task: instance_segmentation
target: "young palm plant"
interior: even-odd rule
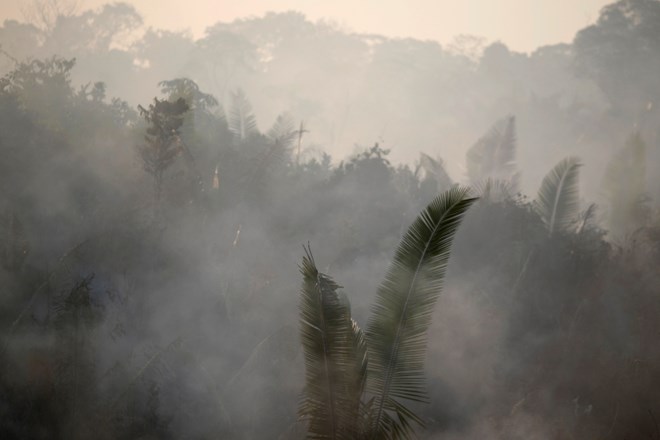
[[[308,423],[308,439],[407,439],[413,435],[415,425],[423,425],[422,419],[409,408],[410,403],[427,401],[424,373],[427,334],[434,305],[440,293],[453,238],[463,216],[475,199],[468,196],[468,189],[455,187],[437,197],[420,213],[401,241],[386,275],[377,292],[376,300],[365,334],[352,319],[348,299],[337,290],[341,287],[326,275],[318,271],[308,248],[300,269],[303,276],[301,295],[301,333],[306,369],[306,383],[298,414]]]

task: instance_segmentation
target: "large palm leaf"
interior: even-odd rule
[[[429,326],[433,307],[440,293],[453,237],[465,212],[476,199],[468,198],[468,189],[456,187],[438,196],[418,217],[405,234],[397,250],[384,280],[378,290],[376,302],[366,332],[369,361],[367,391],[373,397],[370,403],[369,438],[407,438],[412,432],[412,421],[421,425],[421,420],[405,405],[410,402],[426,401],[424,370],[427,331]]]
[[[300,270],[303,276],[300,307],[301,317],[301,335],[304,352],[306,371],[306,384],[303,397],[299,407],[299,415],[308,421],[308,437],[315,439],[355,439],[360,437],[362,416],[360,406],[360,401],[364,386],[366,374],[366,349],[362,333],[350,316],[350,307],[346,299],[338,294],[337,290],[340,286],[327,276],[318,271],[310,251],[306,250],[307,254],[303,259]]]
[[[567,228],[577,217],[579,209],[579,169],[582,165],[577,157],[568,157],[561,161],[544,177],[535,202],[535,206],[551,236],[555,230]]]

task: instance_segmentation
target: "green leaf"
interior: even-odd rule
[[[359,437],[361,429],[360,405],[366,374],[366,350],[362,333],[350,316],[350,307],[346,298],[337,293],[339,286],[330,278],[317,270],[311,251],[306,249],[307,254],[303,259],[300,269],[303,276],[303,283],[300,298],[301,328],[301,336],[304,353],[306,372],[306,386],[299,407],[299,415],[308,421],[308,437],[316,439],[354,439]]]
[[[568,157],[560,162],[544,177],[534,206],[548,229],[550,236],[554,231],[567,228],[577,217],[579,210],[579,169],[582,165],[577,157]]]
[[[476,199],[468,197],[468,189],[455,187],[437,197],[418,217],[410,227],[400,243],[384,280],[378,289],[376,302],[366,332],[369,360],[367,391],[374,396],[369,424],[370,438],[408,438],[412,433],[412,422],[421,425],[421,420],[405,406],[405,402],[423,402],[427,401],[424,371],[427,334],[434,305],[440,293],[453,237],[465,212]]]

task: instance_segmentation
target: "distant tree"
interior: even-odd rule
[[[57,57],[52,57],[44,60],[33,60],[21,63],[11,72],[0,80],[0,89],[6,92],[14,94],[20,101],[23,107],[35,113],[38,117],[40,123],[51,129],[62,130],[66,115],[61,110],[73,96],[73,90],[71,86],[71,72],[76,63],[76,59],[65,59]]]
[[[512,56],[511,52],[507,46],[500,42],[495,42],[484,49],[480,61],[480,67],[485,73],[498,80],[512,80],[514,75],[513,75],[511,63]]]
[[[182,97],[189,106],[191,110],[205,110],[218,106],[218,101],[213,95],[202,92],[196,82],[188,78],[177,78],[172,80],[162,81],[159,84],[162,93],[168,96],[169,101],[174,101]]]
[[[185,114],[190,108],[184,99],[180,98],[173,102],[154,98],[154,103],[147,108],[138,105],[139,113],[149,125],[146,131],[145,142],[139,146],[139,150],[145,171],[152,175],[154,180],[154,199],[156,212],[158,211],[162,194],[163,174],[173,163],[182,150],[179,135],[179,130],[183,123]]]
[[[660,80],[657,74],[660,68],[660,2],[656,0],[621,0],[603,7],[596,23],[578,32],[574,40],[575,62],[578,73],[593,78],[607,96],[614,107],[637,111],[647,106],[648,101],[657,103],[660,98]]]
[[[484,51],[486,40],[484,37],[466,34],[459,34],[450,43],[447,48],[447,51],[453,54],[464,57],[473,62],[477,62],[481,57]]]
[[[44,43],[47,50],[56,53],[71,53],[78,57],[89,56],[95,58],[107,57],[110,52],[118,46],[125,46],[127,37],[142,25],[142,18],[133,6],[123,3],[106,4],[98,10],[88,10],[78,14],[73,14],[59,17],[54,26],[49,32]]]
[[[247,73],[253,73],[258,70],[259,58],[256,46],[250,42],[247,37],[226,29],[227,25],[219,23],[207,30],[207,36],[196,42],[196,46],[188,62],[188,68],[197,75],[201,75],[205,82],[221,100],[225,100],[228,92],[240,84],[240,79]]]
[[[79,5],[79,0],[31,0],[24,3],[22,9],[23,15],[27,22],[31,23],[43,31],[45,34],[50,35],[55,27],[59,18],[69,17],[75,14]]]
[[[217,100],[213,95],[203,92],[195,81],[188,78],[177,78],[160,82],[161,91],[171,103],[183,97],[190,109],[185,114],[183,123],[180,129],[184,159],[189,174],[193,176],[193,186],[202,191],[213,185],[213,175],[216,168],[220,152],[223,147],[227,147],[231,142],[224,113]],[[188,201],[192,194],[187,193]]]

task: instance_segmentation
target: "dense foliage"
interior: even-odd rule
[[[304,356],[299,337],[299,260],[301,244],[311,242],[319,272],[334,274],[350,297],[350,316],[341,296],[335,305],[339,331],[348,333],[347,316],[364,323],[375,297],[386,302],[379,280],[399,281],[386,271],[401,238],[420,212],[441,192],[467,180],[480,197],[466,215],[455,238],[442,294],[427,321],[427,346],[412,357],[416,372],[425,352],[428,406],[410,406],[410,419],[422,421],[421,438],[659,438],[660,400],[660,223],[657,167],[652,166],[660,155],[657,97],[660,91],[655,70],[660,1],[623,0],[606,7],[597,23],[579,32],[573,45],[543,48],[528,57],[493,44],[475,61],[427,43],[351,35],[289,13],[215,26],[197,43],[184,35],[150,30],[129,51],[113,44],[141,21],[132,8],[119,4],[63,17],[43,27],[8,21],[0,30],[1,50],[13,54],[0,85],[0,438],[45,439],[128,438],[298,438],[309,428],[296,412],[305,381]],[[413,126],[415,137],[400,136],[392,148],[381,140],[382,121],[362,123],[340,135],[330,128],[353,125],[350,112],[330,121],[337,113],[320,104],[329,95],[345,96],[313,82],[334,74],[334,85],[360,91],[351,100],[358,115],[391,107],[389,126]],[[267,113],[274,122],[267,130],[257,124],[265,101],[281,103],[287,95],[296,103]],[[496,95],[518,75],[531,82],[523,97]],[[328,153],[335,144],[345,150],[365,132],[372,137],[343,160]],[[573,66],[559,72],[571,87],[554,89],[549,65]],[[351,67],[372,79],[355,89],[343,72]],[[76,81],[87,74],[103,80],[105,71],[120,72],[121,83]],[[294,77],[281,74],[295,59],[306,69]],[[367,342],[382,330],[375,320],[364,336]],[[209,78],[180,77],[184,66]],[[373,392],[374,382],[343,385]],[[434,148],[439,139],[462,149]],[[410,156],[406,148],[427,149],[427,154]],[[457,119],[442,119],[444,105]],[[530,172],[531,156],[542,168]],[[307,257],[303,273],[314,272]],[[408,112],[409,98],[420,106]],[[326,50],[310,51],[309,41]]]

